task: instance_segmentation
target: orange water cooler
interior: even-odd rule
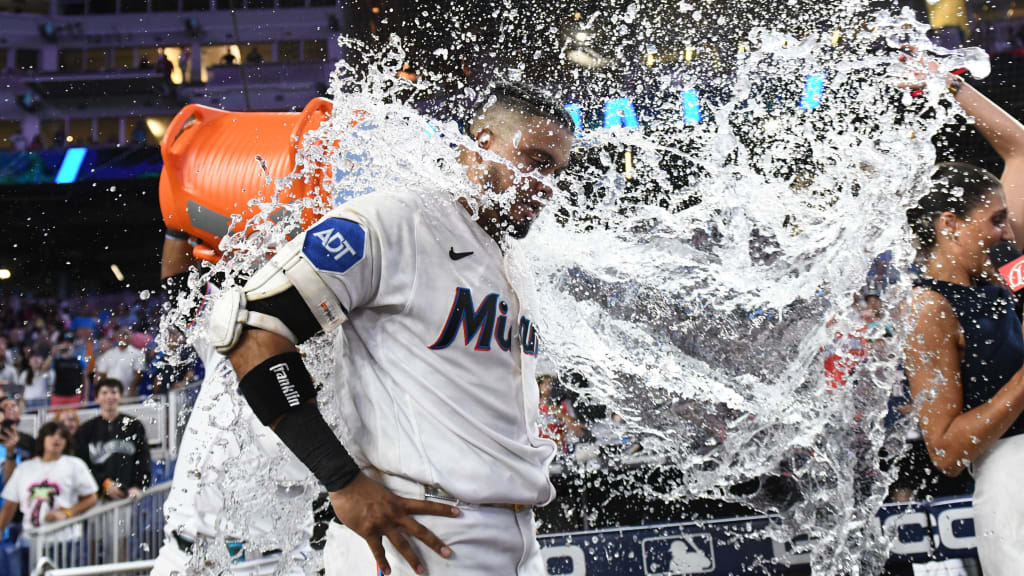
[[[160,205],[167,228],[182,231],[202,241],[194,250],[195,256],[212,261],[219,259],[218,244],[225,235],[242,230],[246,222],[259,212],[259,207],[248,205],[251,199],[270,200],[274,192],[273,180],[290,175],[295,167],[295,156],[305,133],[320,126],[332,112],[332,102],[316,97],[300,112],[230,112],[195,104],[188,105],[177,114],[169,126],[161,145],[161,152],[164,164],[160,179]],[[329,167],[324,167],[308,180],[296,179],[289,188],[280,191],[279,202],[283,204],[319,193],[324,201],[317,205],[326,207],[330,205],[321,184],[330,175]],[[307,227],[323,215],[306,208],[302,214],[302,226]],[[232,226],[231,218],[235,214],[241,215],[241,222]]]

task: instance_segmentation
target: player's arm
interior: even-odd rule
[[[963,392],[960,368],[962,353],[959,344],[960,327],[951,305],[943,298],[933,292],[921,290],[915,296],[914,300],[918,315],[905,347],[907,373],[913,397],[920,405],[920,426],[931,460],[941,471],[950,476],[958,476],[968,463],[983,455],[1014,423],[1024,408],[1024,369],[1015,374],[990,401],[963,413]]]
[[[1005,193],[1010,222],[1018,247],[1024,243],[1024,125],[1010,114],[973,87],[961,80],[951,78],[950,82],[958,85],[955,98],[967,114],[975,118],[975,126],[1003,160],[1005,164],[1001,179]]]
[[[229,358],[239,378],[239,388],[259,420],[273,429],[282,442],[302,461],[326,488],[335,513],[344,524],[365,539],[384,574],[390,574],[390,567],[384,553],[382,538],[387,537],[416,571],[422,574],[423,566],[405,535],[416,537],[445,558],[452,553],[436,536],[411,517],[415,514],[457,516],[457,508],[439,503],[400,498],[361,473],[358,466],[324,419],[317,406],[315,385],[296,347],[320,332],[337,328],[348,315],[336,292],[352,293],[355,280],[347,287],[331,287],[302,252],[303,234],[283,248],[240,289],[227,290],[218,297],[211,310],[210,334],[212,343]]]
[[[193,253],[193,247],[189,242],[189,236],[183,232],[167,229],[162,247],[161,268],[161,277],[162,281],[186,272],[196,263]]]

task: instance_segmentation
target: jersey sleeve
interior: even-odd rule
[[[326,285],[337,297],[346,314],[363,306],[390,306],[408,299],[416,264],[415,238],[418,209],[417,204],[405,195],[374,193],[348,201],[335,209],[301,236],[302,254],[315,269]]]
[[[350,208],[343,207],[334,211],[314,225],[296,240],[300,242],[303,257],[310,262],[329,289],[335,294],[346,314],[370,301],[377,292],[380,282],[380,233],[369,219]]]

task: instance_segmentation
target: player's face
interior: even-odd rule
[[[499,202],[481,213],[481,217],[493,221],[497,228],[516,238],[522,238],[527,234],[531,225],[552,195],[551,182],[567,167],[574,136],[572,132],[547,119],[535,117],[523,118],[520,125],[504,130],[505,136],[491,135],[484,141],[480,141],[481,146],[502,157],[507,163],[496,161],[485,161],[484,174],[482,184],[486,192],[501,196],[512,194],[511,202]]]

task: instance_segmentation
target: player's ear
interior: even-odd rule
[[[477,132],[476,136],[476,140],[479,147],[488,151],[493,141],[493,134],[488,128],[484,128]]]

